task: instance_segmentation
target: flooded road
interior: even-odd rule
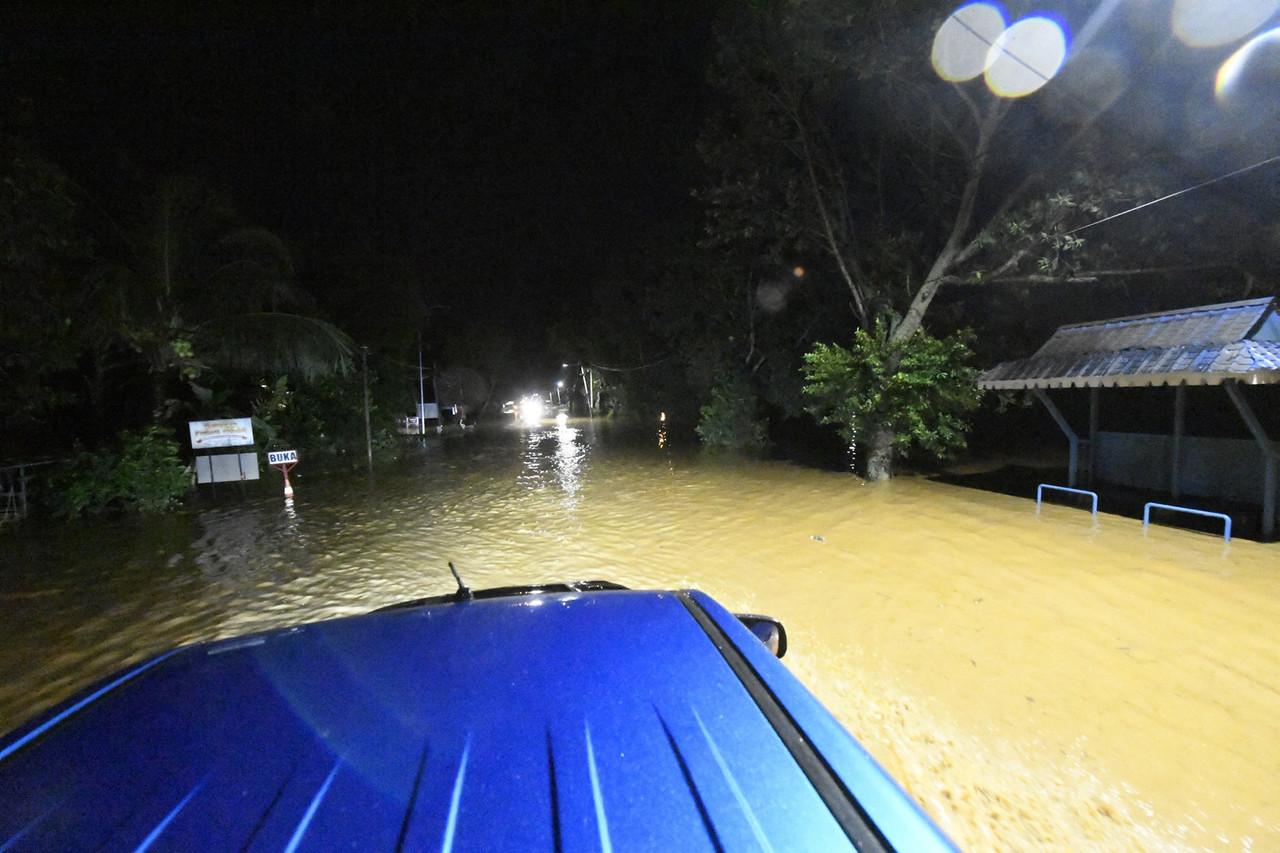
[[[404,599],[452,591],[451,560],[471,587],[602,577],[639,588],[696,586],[734,610],[768,613],[784,619],[791,639],[786,662],[964,849],[975,851],[1280,850],[1280,547],[1154,527],[1144,534],[1139,521],[1049,506],[1037,515],[1034,502],[908,478],[871,486],[847,474],[671,450],[649,435],[642,445],[586,422],[532,429],[504,427],[436,438],[393,471],[367,477],[309,472],[305,461],[290,475],[298,496],[287,506],[272,480],[245,496],[230,488],[176,516],[156,521],[96,521],[54,528],[20,525],[0,530],[0,731],[130,661],[180,643],[364,611]]]

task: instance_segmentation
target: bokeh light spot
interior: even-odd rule
[[[960,7],[943,23],[935,37],[932,55],[932,63],[937,73],[944,79],[958,82],[972,79],[983,73],[987,66],[990,49],[1005,30],[1006,18],[1002,10],[992,3],[976,2]]]
[[[1065,61],[1068,49],[1068,39],[1062,24],[1046,16],[1031,16],[1018,21],[1006,29],[991,49],[991,57],[985,73],[988,86],[998,95],[1009,97],[1025,96],[1039,89],[1055,76]]]
[[[1280,7],[1280,0],[1175,0],[1172,15],[1172,27],[1174,35],[1183,43],[1192,47],[1210,47],[1224,45],[1247,36],[1263,25]]]

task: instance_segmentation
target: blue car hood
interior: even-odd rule
[[[393,610],[176,650],[125,673],[0,741],[0,848],[7,853],[29,850],[729,850],[952,849],[870,758],[745,628],[710,599],[697,593],[610,591],[474,600]]]

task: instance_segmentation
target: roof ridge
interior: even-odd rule
[[[1150,313],[1103,319],[1063,325],[1058,328],[1059,332],[1072,329],[1121,324],[1138,321],[1185,316],[1189,317],[1198,314],[1247,307],[1260,307],[1274,303],[1278,297],[1269,296],[1247,300],[1196,306]]]

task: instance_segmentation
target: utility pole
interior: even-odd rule
[[[566,369],[578,365],[587,402],[589,419],[594,417],[594,370],[589,371],[587,366],[581,362],[574,363],[562,363],[561,367]]]
[[[425,435],[425,395],[423,371],[422,340],[421,331],[418,335],[419,341],[418,353],[419,383],[419,389],[420,393],[418,410],[419,430],[419,435]]]
[[[362,346],[363,391],[364,393],[364,415],[366,431],[367,457],[370,470],[372,470],[372,449],[370,415],[370,405],[367,362],[368,346]]]
[[[443,432],[443,423],[438,386],[438,379],[439,371],[437,363],[433,362],[433,396],[435,401],[437,418],[437,425],[436,430],[438,434]]]

